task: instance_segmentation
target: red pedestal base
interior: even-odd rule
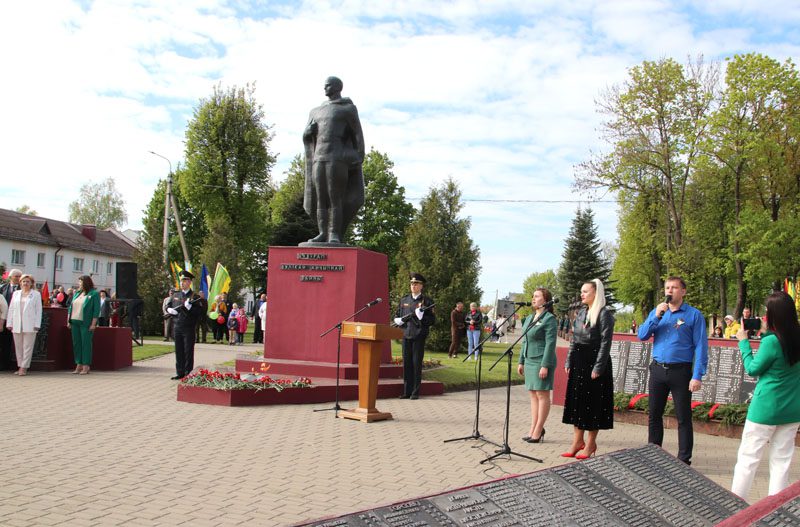
[[[354,320],[364,322],[385,323],[389,322],[388,281],[388,260],[386,255],[359,248],[270,247],[268,261],[268,304],[264,351],[267,360],[282,359],[333,363],[337,363],[337,330],[320,337],[323,332],[377,298],[384,300],[359,314]],[[358,360],[356,342],[350,339],[341,339],[341,364],[356,364]],[[388,341],[382,349],[381,362],[388,363],[392,359]]]

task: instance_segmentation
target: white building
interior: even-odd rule
[[[135,246],[131,240],[115,229],[98,229],[92,225],[81,225],[24,214],[0,208],[0,260],[8,271],[15,268],[33,276],[39,289],[46,280],[50,289],[62,285],[66,288],[77,285],[78,276],[90,275],[97,289],[109,289],[113,293],[116,286],[116,262],[131,262]]]

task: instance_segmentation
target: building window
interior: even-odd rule
[[[37,256],[37,267],[44,268],[45,266],[45,257],[46,257],[45,253],[38,253]]]
[[[108,261],[106,268],[106,274],[108,275],[112,275],[113,269],[113,263],[109,262]]]
[[[99,273],[100,263],[98,260],[93,260],[92,265],[92,274],[97,274]]]
[[[84,263],[84,259],[82,258],[73,258],[73,271],[76,272],[83,272]]]
[[[62,270],[63,268],[63,255],[56,255],[55,258],[55,269],[58,270]]]
[[[11,265],[24,265],[25,261],[25,250],[20,250],[12,249],[11,256]]]

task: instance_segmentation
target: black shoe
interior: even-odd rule
[[[408,395],[403,394],[398,397],[400,399],[408,399],[411,397]]]
[[[408,399],[415,400],[419,399],[419,396],[417,395],[411,395]]]
[[[530,443],[538,443],[543,442],[543,439],[545,435],[545,429],[543,428],[542,432],[539,438],[528,437],[527,439],[522,438],[527,442]]]
[[[183,378],[185,376],[179,375],[177,375],[170,378],[172,380],[179,380]]]

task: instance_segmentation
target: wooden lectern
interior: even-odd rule
[[[362,322],[342,322],[342,337],[355,339],[357,341],[358,361],[359,407],[352,410],[340,410],[337,417],[358,420],[365,422],[392,419],[391,413],[379,412],[375,406],[377,395],[382,342],[403,337],[402,329],[392,327],[388,325]]]

